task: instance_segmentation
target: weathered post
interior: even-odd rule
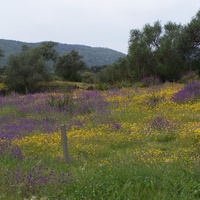
[[[67,139],[66,130],[66,126],[65,125],[61,125],[61,140],[63,151],[63,156],[66,163],[69,164],[70,160],[69,161],[68,148]]]

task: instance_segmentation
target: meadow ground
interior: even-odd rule
[[[200,99],[196,98],[182,102],[174,100],[174,94],[182,89],[184,85],[171,83],[167,83],[159,86],[148,88],[129,88],[100,91],[94,90],[90,91],[78,89],[70,93],[43,93],[23,95],[15,94],[0,98],[0,199],[4,200],[31,199],[39,199],[43,200],[52,199],[83,199],[136,200],[171,200],[175,199],[188,200],[200,199]],[[62,124],[66,124],[67,130],[70,165],[64,162],[62,151],[60,128]]]

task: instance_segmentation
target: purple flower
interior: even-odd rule
[[[0,156],[6,156],[10,155],[14,157],[15,158],[19,159],[23,159],[24,157],[24,156],[19,146],[15,145],[13,145],[11,141],[7,140],[3,140],[1,141],[0,139]]]
[[[186,102],[190,100],[193,100],[199,97],[200,95],[200,81],[193,81],[188,84],[184,86],[184,88],[174,94],[171,98],[171,100],[177,103],[182,103]]]
[[[151,127],[154,129],[158,129],[163,130],[161,129],[170,130],[174,130],[176,127],[175,123],[173,123],[168,120],[167,120],[162,116],[157,116],[152,120],[151,125]]]
[[[117,130],[121,129],[121,125],[115,122],[112,124],[112,128],[115,130]]]
[[[8,169],[4,176],[4,182],[8,189],[11,190],[17,190],[18,186],[21,185],[22,189],[22,191],[31,191],[29,190],[39,191],[41,186],[56,186],[59,184],[68,184],[72,182],[72,176],[70,171],[62,172],[59,174],[54,171],[54,169],[51,169],[42,165],[43,164],[38,164],[40,165],[34,165],[34,166],[27,169],[23,166],[22,165],[18,165],[15,169],[11,170],[12,169]]]

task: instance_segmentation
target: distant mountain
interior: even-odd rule
[[[59,55],[62,55],[68,53],[72,50],[77,50],[82,57],[83,55],[83,59],[89,67],[94,66],[101,66],[113,63],[114,62],[120,57],[124,57],[126,55],[122,53],[108,48],[96,47],[92,47],[83,45],[79,45],[65,44],[58,43],[58,44],[55,49],[56,49]],[[0,39],[0,47],[4,52],[4,57],[0,59],[0,66],[5,66],[7,62],[9,55],[17,53],[21,50],[21,46],[25,44],[31,47],[33,47],[37,46],[41,44],[41,42],[37,43],[28,43],[19,41],[9,40]]]

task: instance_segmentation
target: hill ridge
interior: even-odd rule
[[[83,59],[89,67],[94,66],[101,66],[110,64],[114,62],[119,58],[125,56],[125,54],[109,48],[105,47],[93,47],[85,45],[77,44],[69,44],[57,42],[56,41],[57,45],[55,48],[59,55],[62,55],[68,53],[72,50],[77,50],[82,57],[83,55]],[[25,42],[21,41],[4,39],[0,39],[0,47],[4,52],[4,57],[0,59],[0,66],[2,66],[6,65],[8,58],[11,54],[14,54],[20,51],[22,45],[25,44],[31,47],[39,46],[42,42],[46,42],[45,41],[37,42]]]

